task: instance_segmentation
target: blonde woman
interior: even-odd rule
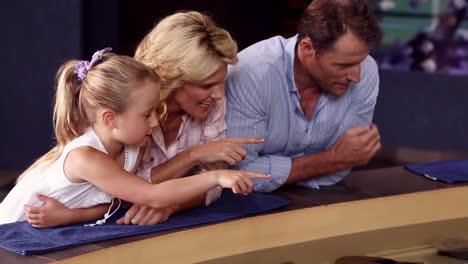
[[[225,114],[224,80],[227,73],[227,65],[237,63],[237,45],[228,32],[216,25],[209,16],[194,11],[176,13],[161,20],[141,42],[136,51],[134,58],[153,69],[161,78],[162,86],[160,95],[161,111],[167,113],[161,118],[160,126],[153,129],[152,138],[139,169],[138,174],[154,183],[198,173],[206,170],[222,168],[226,165],[233,165],[243,159],[246,154],[243,144],[263,143],[263,139],[249,138],[224,139],[226,131]],[[151,223],[160,218],[165,219],[168,213],[174,213],[172,209],[164,212],[144,207],[135,206],[128,211],[123,221],[128,224],[142,224]],[[215,189],[193,201],[190,206],[208,204],[219,197],[219,190]]]

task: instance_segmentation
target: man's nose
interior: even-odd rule
[[[347,75],[348,80],[349,80],[356,83],[360,82],[360,64],[358,64],[353,66],[352,66],[349,71]]]

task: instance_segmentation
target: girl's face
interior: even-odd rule
[[[127,109],[126,111],[117,115],[117,123],[116,138],[127,145],[131,145],[144,146],[148,138],[151,134],[153,128],[159,124],[156,114],[156,110],[159,100],[159,85],[150,81],[146,81],[141,87],[130,94]]]
[[[184,83],[184,85],[180,87],[174,92],[174,96],[169,99],[168,106],[173,105],[175,106],[176,110],[182,110],[195,119],[204,119],[209,114],[211,109],[215,107],[216,102],[224,98],[224,83],[227,72],[227,65],[223,64],[218,71],[203,81],[195,83],[189,82]]]

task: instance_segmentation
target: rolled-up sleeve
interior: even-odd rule
[[[268,110],[269,106],[265,106],[265,102],[269,101],[268,96],[277,96],[269,91],[262,91],[263,87],[268,87],[268,82],[274,81],[268,79],[268,75],[262,75],[262,85],[259,85],[260,80],[254,80],[249,73],[249,71],[245,71],[241,74],[235,69],[231,68],[227,80],[227,110],[226,119],[228,127],[228,138],[249,137],[267,138],[267,134]],[[276,189],[285,183],[291,170],[291,166],[292,162],[290,157],[275,155],[262,154],[264,149],[264,144],[251,144],[244,146],[248,153],[244,160],[237,164],[234,168],[263,173],[271,175],[271,179],[254,179],[255,185],[255,191],[262,192],[269,192]]]
[[[287,157],[272,155],[265,156],[259,157],[257,159],[240,167],[241,169],[251,171],[266,173],[271,175],[271,179],[254,179],[255,185],[254,190],[258,192],[270,192],[276,189],[285,184],[287,180],[291,170],[292,162],[291,158]]]

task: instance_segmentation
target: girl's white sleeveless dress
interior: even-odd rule
[[[35,194],[39,193],[55,199],[62,203],[67,207],[72,208],[88,208],[100,204],[113,202],[113,197],[92,184],[87,182],[81,183],[76,183],[70,182],[64,173],[64,161],[70,151],[78,147],[85,146],[90,146],[98,150],[108,154],[102,143],[92,128],[88,128],[83,135],[73,140],[65,146],[63,152],[59,158],[49,166],[44,167],[38,166],[25,175],[9,193],[0,205],[0,224],[2,224],[26,220],[23,205],[40,206],[44,203],[36,198]],[[124,169],[132,173],[136,164],[139,151],[139,147],[129,146],[125,146],[125,162]]]

